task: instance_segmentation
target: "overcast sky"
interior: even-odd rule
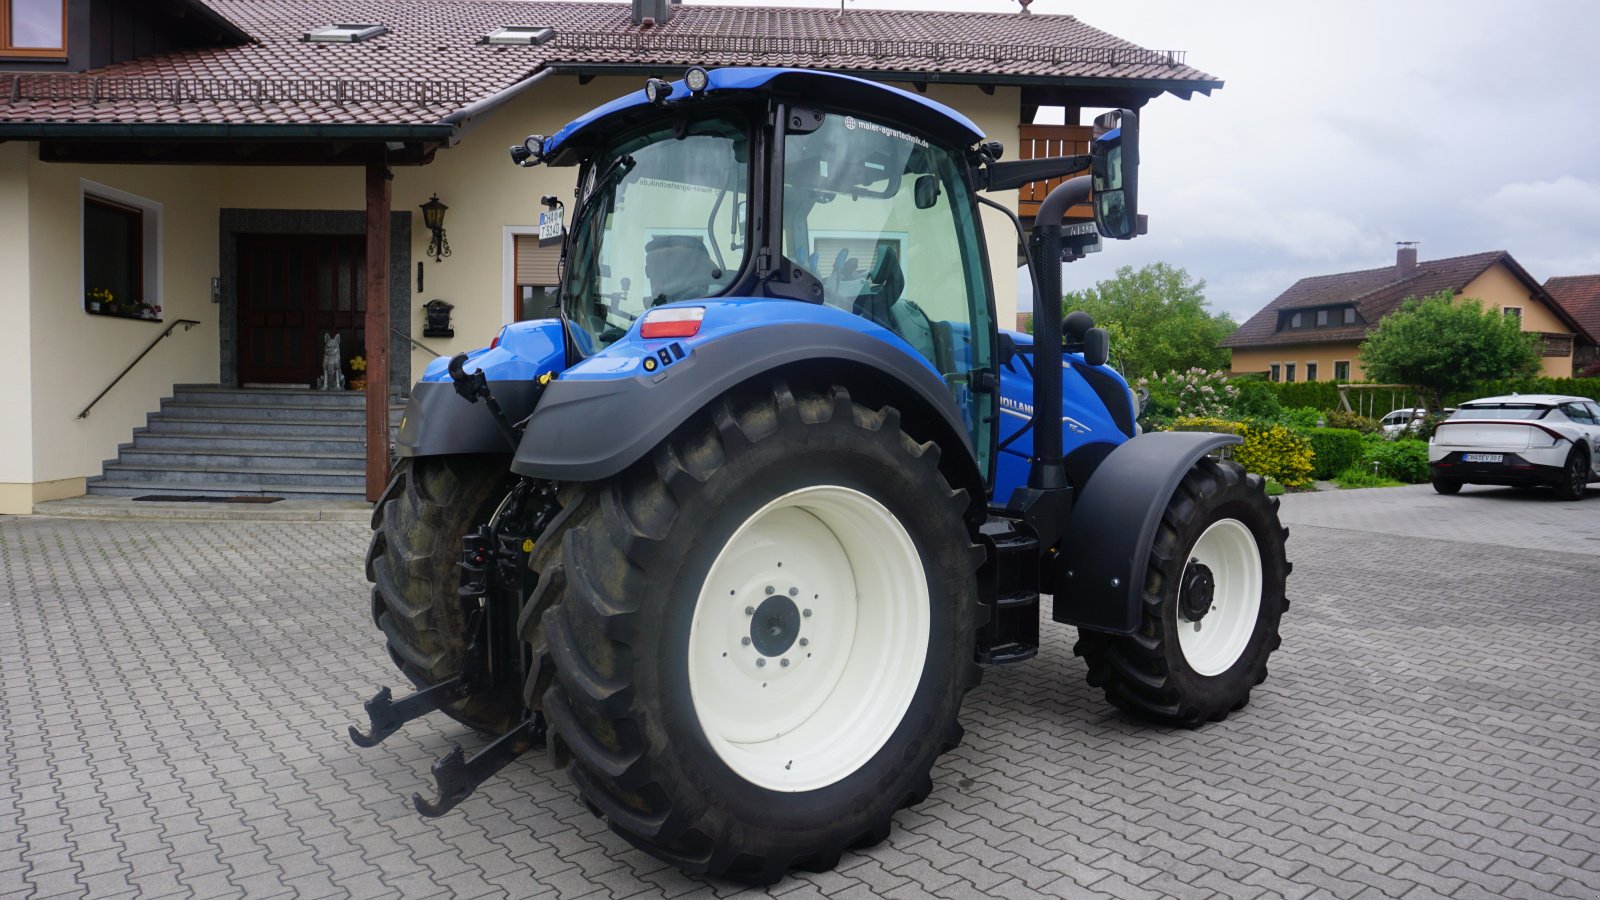
[[[1396,240],[1418,240],[1422,260],[1499,249],[1509,250],[1540,282],[1554,275],[1600,273],[1600,4],[1589,0],[1351,0],[1318,4],[1276,0],[1035,0],[1034,13],[1065,14],[1148,48],[1186,50],[1188,63],[1227,82],[1222,90],[1184,102],[1168,94],[1148,104],[1144,117],[1140,206],[1150,218],[1150,234],[1065,267],[1068,290],[1111,276],[1117,267],[1166,260],[1205,280],[1211,304],[1242,321],[1300,277],[1391,265]],[[1007,11],[1017,6],[1005,0],[862,0],[846,6]],[[802,0],[785,5],[838,6]]]

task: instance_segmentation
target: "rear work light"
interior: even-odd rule
[[[645,315],[640,326],[640,336],[645,339],[692,337],[697,334],[705,314],[705,307],[680,307],[652,310]]]

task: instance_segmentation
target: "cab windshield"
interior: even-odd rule
[[[573,337],[587,354],[620,338],[643,312],[656,305],[713,296],[727,289],[743,266],[747,247],[745,225],[749,179],[749,140],[746,125],[733,116],[707,118],[677,125],[670,123],[634,135],[597,154],[585,170],[585,197],[573,225],[563,293],[563,312],[576,327]]]

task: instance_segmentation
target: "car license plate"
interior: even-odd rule
[[[1463,462],[1486,463],[1498,463],[1503,462],[1503,454],[1467,453],[1463,455]]]

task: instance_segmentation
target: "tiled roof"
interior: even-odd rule
[[[1408,298],[1429,296],[1444,290],[1460,291],[1495,263],[1503,262],[1537,289],[1521,268],[1504,250],[1419,262],[1414,271],[1406,275],[1396,266],[1301,279],[1253,316],[1218,346],[1233,348],[1339,342],[1364,339],[1368,329],[1397,308]],[[1282,311],[1329,306],[1353,302],[1364,325],[1332,328],[1311,328],[1279,332],[1278,323]]]
[[[0,121],[61,123],[350,124],[429,125],[548,66],[716,66],[762,64],[876,73],[927,73],[928,79],[957,81],[1003,76],[1062,83],[1083,80],[1171,91],[1183,96],[1220,87],[1222,82],[1163,53],[1149,51],[1067,16],[850,9],[841,19],[831,9],[679,6],[667,25],[644,29],[631,24],[629,4],[498,0],[204,0],[205,4],[249,35],[253,43],[153,55],[76,76],[0,75]],[[304,42],[301,36],[316,26],[350,22],[382,23],[389,33],[350,44]],[[540,46],[489,46],[477,42],[494,27],[511,24],[552,26],[556,37]]]
[[[1600,343],[1600,275],[1552,277],[1543,285],[1554,301],[1574,319],[1591,342]]]

